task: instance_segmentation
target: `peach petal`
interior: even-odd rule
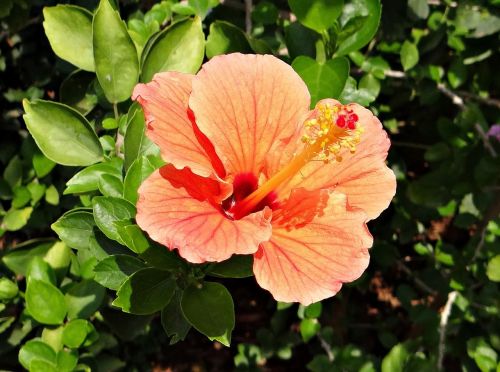
[[[245,55],[237,53],[215,57],[205,64],[193,80],[193,87],[189,104],[195,115],[199,128],[212,142],[216,152],[222,160],[229,175],[250,172],[258,175],[264,168],[266,155],[273,152],[280,143],[290,138],[294,133],[309,109],[310,96],[305,84],[289,65],[270,55]]]
[[[151,82],[146,84],[139,84],[135,87],[132,98],[140,103],[144,111],[147,123],[146,135],[160,147],[161,153],[164,160],[173,164],[178,170],[188,166],[193,172],[202,176],[208,176],[216,170],[219,176],[223,176],[223,168],[214,152],[211,143],[199,130],[189,114],[188,101],[191,90],[192,75],[175,72],[164,72],[156,74]]]
[[[390,145],[390,141],[379,120],[367,109],[357,104],[349,105],[359,117],[359,125],[364,127],[364,131],[361,136],[361,142],[357,145],[355,154],[351,154],[347,149],[340,154],[344,160],[340,162],[332,162],[328,164],[314,161],[307,164],[278,194],[285,199],[292,188],[303,187],[309,190],[334,189],[347,195],[350,206],[362,208],[371,219],[378,217],[382,211],[386,209],[395,194],[396,188],[396,181],[394,173],[385,163]]]
[[[270,291],[276,300],[286,302],[298,302],[307,305],[335,295],[340,289],[343,282],[350,282],[359,278],[369,264],[368,248],[372,245],[373,240],[365,224],[366,215],[362,210],[352,208],[348,205],[346,196],[337,192],[330,193],[326,190],[309,192],[303,190],[292,195],[285,208],[294,207],[287,213],[287,217],[283,222],[297,217],[302,218],[303,210],[313,208],[318,212],[312,221],[293,227],[273,220],[273,234],[270,241],[262,243],[254,257],[254,271],[256,279],[260,286]],[[329,198],[325,205],[325,197]]]
[[[260,243],[269,239],[271,233],[270,214],[267,209],[251,215],[237,221],[230,220],[224,214],[219,205],[220,201],[226,198],[232,191],[232,187],[226,183],[196,175],[187,168],[179,171],[171,165],[166,165],[152,174],[140,187],[136,219],[139,226],[148,233],[152,239],[166,246],[171,250],[178,249],[181,256],[192,263],[202,263],[208,261],[222,261],[227,259],[233,254],[250,254],[255,253]]]

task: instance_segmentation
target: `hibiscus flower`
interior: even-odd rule
[[[357,279],[366,269],[373,240],[365,223],[378,216],[389,204],[395,192],[395,176],[385,163],[390,142],[378,119],[368,110],[357,104],[343,105],[332,99],[322,100],[310,111],[310,95],[305,84],[289,65],[270,55],[231,54],[215,57],[207,62],[196,75],[168,72],[156,74],[151,83],[137,85],[132,98],[140,103],[145,113],[148,137],[160,147],[162,157],[169,163],[153,173],[140,187],[136,222],[154,240],[179,253],[185,260],[196,263],[225,261],[234,254],[254,254],[254,275],[260,286],[270,291],[276,300],[309,304],[337,294],[343,283]]]

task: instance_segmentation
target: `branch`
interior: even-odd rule
[[[449,318],[453,304],[459,292],[453,291],[448,294],[447,301],[445,305],[441,314],[440,320],[439,335],[438,355],[437,362],[437,369],[442,371],[442,365],[445,351],[446,335],[446,330]]]
[[[488,151],[493,158],[497,158],[497,154],[494,148],[491,144],[487,135],[482,128],[477,122],[474,126],[476,130],[480,136],[483,142],[484,146]]]
[[[425,292],[426,292],[431,295],[435,296],[439,293],[437,291],[430,287],[424,282],[419,278],[415,276],[412,272],[405,264],[400,261],[396,261],[400,269],[406,273],[410,278],[412,278],[415,283],[415,285]]]
[[[463,110],[465,106],[464,99],[449,89],[444,85],[445,84],[440,83],[438,84],[437,85],[437,89],[445,95],[452,100],[452,103],[458,106]]]
[[[251,19],[252,9],[253,7],[252,0],[245,0],[245,23],[246,33],[249,34],[251,33],[252,29],[252,17]]]

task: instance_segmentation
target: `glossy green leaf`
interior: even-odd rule
[[[23,166],[20,157],[17,155],[11,159],[5,168],[3,174],[4,179],[8,183],[11,188],[13,188],[21,184],[22,178],[22,168]]]
[[[117,197],[121,197],[123,193],[123,183],[121,178],[111,175],[107,174],[103,174],[98,182],[98,186],[99,190],[104,196]]]
[[[97,311],[101,304],[106,290],[96,282],[92,280],[84,280],[72,286],[68,291],[65,296],[68,312],[68,319],[74,319],[78,318],[85,319],[90,317]]]
[[[43,361],[55,366],[57,360],[55,351],[47,344],[42,341],[38,339],[34,339],[29,341],[21,347],[18,357],[21,364],[25,369],[30,370],[30,366],[33,361]]]
[[[124,198],[130,202],[135,205],[138,199],[138,188],[147,177],[152,174],[155,168],[146,157],[140,157],[135,160],[132,164],[127,173],[124,182],[124,189],[123,194]]]
[[[165,71],[175,71],[187,73],[196,73],[201,65],[204,57],[205,45],[205,37],[202,30],[201,19],[197,17],[193,19],[189,19],[176,23],[162,31],[154,40],[149,48],[145,51],[146,55],[143,63],[141,80],[144,82],[149,82],[155,73]]]
[[[396,344],[384,358],[382,362],[381,369],[382,372],[388,372],[403,371],[410,354],[405,344]]]
[[[139,63],[135,46],[127,31],[126,24],[122,21],[118,12],[114,10],[108,0],[101,0],[98,8],[94,14],[92,34],[93,36],[93,50],[96,74],[100,84],[108,101],[112,103],[116,103],[124,101],[130,98],[133,89],[138,80],[139,72]]]
[[[467,354],[472,358],[473,358],[477,366],[483,372],[487,372],[494,371],[497,365],[498,355],[496,351],[481,337],[474,337],[467,340]]]
[[[140,254],[140,257],[148,263],[148,265],[161,269],[168,270],[185,269],[187,265],[185,261],[178,256],[175,251],[170,251],[167,247],[157,244],[151,244],[147,250]]]
[[[72,350],[66,351],[68,350],[60,350],[57,354],[57,370],[61,372],[69,372],[74,371],[78,363],[78,354],[76,351]]]
[[[342,92],[346,83],[349,73],[349,63],[346,57],[337,58],[321,63],[316,61],[311,58],[304,56],[300,56],[295,59],[292,64],[293,69],[297,72],[307,85],[311,96],[311,106],[313,106],[320,100],[324,98],[338,98]]]
[[[90,242],[90,238],[94,236],[93,230],[95,226],[94,218],[92,213],[84,210],[79,210],[75,211],[71,211],[63,215],[55,222],[50,226],[56,232],[60,239],[69,246],[76,249],[84,249],[89,247]]]
[[[121,177],[121,162],[115,158],[111,161],[97,164],[88,167],[75,174],[66,184],[66,188],[63,193],[65,194],[84,193],[98,190],[99,180],[105,173],[117,177]]]
[[[63,348],[62,339],[63,326],[53,327],[48,326],[50,327],[44,327],[44,328],[41,335],[41,340],[50,346],[57,352]]]
[[[176,291],[167,306],[162,310],[161,317],[161,321],[163,328],[168,336],[170,337],[170,345],[174,344],[185,339],[191,327],[190,323],[186,320],[182,312],[181,305],[182,291]]]
[[[184,291],[182,296],[181,305],[182,310],[185,317],[191,324],[196,329],[211,339],[215,339],[227,346],[229,346],[231,339],[231,333],[235,325],[234,305],[231,295],[228,291],[222,284],[211,282],[205,282],[202,284],[189,286]]]
[[[43,281],[50,284],[56,285],[56,276],[54,271],[48,263],[40,256],[35,256],[30,262],[27,271],[26,275],[29,282],[34,279],[38,280]]]
[[[143,231],[139,227],[139,226],[128,221],[118,221],[114,223],[121,241],[122,243],[135,253],[140,254],[144,252],[149,248],[150,244]]]
[[[43,324],[56,325],[60,324],[63,322],[67,312],[67,309],[64,296],[58,288],[51,284],[37,279],[30,279],[27,284],[27,288],[25,296],[26,302],[26,307],[31,316],[37,321]]]
[[[117,241],[123,244],[124,242],[120,235],[118,228],[115,224],[115,222],[132,220],[131,219],[135,217],[135,207],[127,201],[121,198],[105,197],[95,197],[93,200],[93,208],[95,221],[100,230],[109,238]]]
[[[419,53],[417,48],[415,44],[408,41],[405,41],[402,46],[400,53],[401,63],[405,71],[410,69],[417,65],[419,58]]]
[[[117,298],[114,300],[113,305],[119,307],[126,312],[139,315],[143,315],[152,314],[162,309],[167,305],[174,293],[176,286],[175,281],[169,272],[154,268],[145,268],[134,273],[122,284],[117,293]]]
[[[45,7],[43,10],[44,20],[43,24],[47,37],[54,52],[61,58],[86,71],[94,71],[94,61],[92,47],[92,14],[84,8],[72,5],[58,5],[53,7]]]
[[[206,54],[209,59],[217,55],[233,53],[233,52],[250,53],[252,49],[248,40],[243,30],[228,22],[224,21],[215,21],[210,26],[210,30],[206,44]]]
[[[95,74],[80,70],[75,70],[62,82],[59,93],[61,102],[75,109],[83,115],[88,114],[97,104],[97,96],[93,90],[93,85],[95,78]]]
[[[234,255],[229,259],[225,261],[215,264],[207,274],[218,277],[235,278],[243,278],[248,277],[253,275],[253,256],[249,255]]]
[[[133,110],[134,106],[131,106],[129,113],[129,121],[124,139],[124,166],[127,171],[134,161],[142,156],[159,154],[159,149],[145,134],[145,123],[143,111],[139,107]]]
[[[495,256],[489,260],[487,267],[487,271],[486,273],[488,277],[491,281],[498,282],[500,282],[500,255]]]
[[[23,117],[28,128],[36,143],[46,157],[59,164],[73,166],[87,166],[102,160],[103,152],[100,142],[88,121],[76,111],[69,107],[59,103],[48,101],[38,100],[31,102],[24,100],[23,106],[26,113]]]
[[[321,326],[318,321],[317,319],[312,319],[306,318],[301,321],[300,326],[300,331],[303,341],[307,343],[309,341],[318,333],[321,328]]]
[[[294,59],[299,56],[307,56],[313,58],[316,56],[316,51],[315,44],[319,37],[317,33],[303,26],[298,22],[293,22],[285,27],[285,40],[286,44],[290,57]]]
[[[49,174],[52,170],[55,167],[56,163],[44,156],[42,152],[37,148],[34,151],[32,161],[33,167],[38,178],[42,178]]]
[[[0,278],[0,301],[5,300],[9,300],[13,298],[18,294],[19,290],[17,284],[9,279],[5,277],[1,277],[3,278]]]
[[[23,244],[18,245],[15,249],[5,254],[2,258],[2,262],[5,266],[18,275],[26,276],[27,269],[30,261],[35,257],[39,256],[44,257],[47,251],[53,246],[54,242],[53,240],[46,241],[42,240],[37,240],[33,241],[28,241]]]
[[[316,0],[312,1],[296,0],[288,0],[292,12],[296,15],[298,20],[304,25],[320,33],[327,30],[333,26],[343,10],[343,0]]]
[[[351,8],[344,7],[344,14],[340,17],[342,29],[338,37],[338,48],[335,54],[338,56],[348,54],[353,51],[358,50],[370,42],[376,33],[381,19],[381,5],[380,0],[361,0],[351,3]]]
[[[114,255],[106,258],[99,262],[94,268],[95,275],[94,280],[105,287],[114,290],[118,290],[125,280],[134,273],[146,267],[144,262],[132,256],[126,255]]]
[[[411,13],[415,16],[419,18],[425,19],[429,16],[430,8],[428,3],[427,0],[408,0],[408,7]]]
[[[86,320],[82,319],[75,319],[66,324],[64,327],[62,335],[62,340],[63,344],[70,348],[77,348],[81,346],[84,342],[88,334],[92,331],[93,327],[91,323]]]
[[[4,229],[8,231],[16,231],[22,229],[27,223],[30,218],[33,211],[33,207],[28,207],[21,209],[11,209],[6,213],[0,226]]]

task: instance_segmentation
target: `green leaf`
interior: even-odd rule
[[[122,284],[117,293],[117,298],[114,300],[113,305],[119,307],[126,312],[139,315],[145,315],[154,313],[164,308],[168,303],[173,295],[176,285],[175,281],[169,272],[153,268],[145,268],[134,273]]]
[[[396,372],[400,371],[403,372],[406,364],[410,356],[410,354],[405,345],[406,344],[396,344],[384,358],[382,362],[381,369],[382,372]]]
[[[92,14],[85,9],[77,6],[69,5],[59,5],[52,7],[45,7],[43,10],[44,20],[43,25],[48,39],[55,54],[61,58],[86,71],[94,71],[94,61],[92,47]]]
[[[342,57],[329,60],[324,63],[320,63],[309,57],[301,56],[295,59],[292,64],[293,69],[297,72],[307,85],[311,96],[311,106],[313,106],[320,100],[324,98],[338,98],[342,92],[346,83],[349,73],[349,63],[347,58]]]
[[[140,254],[140,257],[148,263],[148,265],[161,269],[168,270],[184,269],[187,267],[186,262],[177,255],[174,251],[170,251],[167,247],[156,244],[151,244],[147,250]]]
[[[317,303],[313,303],[307,306],[304,311],[304,315],[308,318],[317,318],[321,315],[322,309],[322,303],[320,302],[315,302]]]
[[[58,288],[51,284],[37,279],[30,279],[27,284],[27,288],[25,296],[26,300],[26,308],[32,317],[41,324],[57,325],[62,324],[67,313],[67,309],[64,296]]]
[[[61,102],[75,109],[83,115],[88,114],[97,105],[98,99],[93,89],[93,84],[95,80],[95,74],[80,70],[76,70],[66,77],[66,79],[61,84],[59,93]]]
[[[149,161],[146,157],[140,157],[135,160],[132,164],[127,173],[124,182],[124,190],[123,194],[124,198],[130,202],[135,205],[138,199],[138,188],[147,177],[152,174],[155,168]]]
[[[242,278],[249,277],[253,275],[253,255],[233,255],[230,259],[216,264],[212,267],[208,273],[210,275],[218,277],[231,278]]]
[[[193,74],[197,72],[203,61],[205,46],[205,37],[202,30],[201,19],[197,17],[193,19],[188,19],[174,24],[162,31],[158,35],[152,42],[151,46],[145,50],[145,59],[143,63],[141,80],[144,82],[149,82],[155,73],[165,71],[175,71]]]
[[[100,84],[108,101],[112,103],[116,103],[124,101],[130,98],[133,89],[138,80],[139,72],[139,63],[135,46],[127,31],[126,25],[121,19],[119,13],[113,9],[108,0],[101,0],[99,6],[94,15],[93,24],[93,50],[96,74]]]
[[[379,80],[372,74],[371,75],[370,73],[365,75],[360,79],[359,84],[359,89],[367,92],[374,97],[377,97],[379,94],[381,89],[381,85]]]
[[[479,368],[483,372],[488,372],[495,371],[497,364],[497,360],[498,356],[495,350],[481,337],[475,337],[467,340],[467,352],[470,357],[473,358]]]
[[[18,358],[21,364],[25,369],[30,370],[30,365],[35,361],[43,361],[55,366],[56,360],[56,354],[54,350],[48,345],[42,341],[38,339],[32,339],[22,346],[19,352]]]
[[[168,336],[171,337],[170,342],[170,346],[180,341],[184,340],[188,333],[191,328],[191,326],[184,316],[182,312],[181,305],[182,292],[176,290],[175,293],[166,307],[162,310],[161,315],[161,321],[163,328]]]
[[[49,174],[52,170],[55,167],[56,163],[44,156],[42,152],[36,147],[33,154],[32,161],[33,167],[38,178],[42,178]]]
[[[417,48],[415,44],[410,42],[406,40],[402,45],[400,53],[401,63],[403,67],[404,71],[406,71],[414,67],[418,63],[419,59],[419,53]]]
[[[297,0],[287,0],[292,11],[297,17],[298,20],[304,25],[320,33],[327,30],[333,26],[342,12],[344,0],[315,0],[311,1]]]
[[[321,329],[321,325],[319,323],[317,319],[312,319],[306,318],[301,321],[300,326],[300,331],[303,341],[306,343],[312,339],[319,331]]]
[[[229,292],[222,284],[211,282],[204,282],[203,284],[191,285],[185,289],[182,296],[181,305],[182,310],[185,317],[191,324],[196,329],[211,339],[215,339],[228,347],[231,340],[231,333],[234,328],[235,320],[233,300]]]
[[[71,260],[71,251],[69,247],[63,242],[58,241],[53,245],[45,255],[44,259],[50,266],[55,272],[57,277],[61,280],[64,276],[69,265]]]
[[[135,106],[133,105],[129,111],[129,121],[124,139],[124,165],[126,170],[129,169],[134,161],[142,156],[151,155],[155,155],[160,152],[158,148],[145,134],[145,124],[144,115],[142,109],[136,108],[133,112],[132,110]]]
[[[42,341],[49,345],[50,346],[57,352],[63,348],[62,342],[62,338],[63,326],[59,326],[57,327],[44,327],[41,336]]]
[[[417,17],[422,19],[426,19],[429,15],[429,10],[430,12],[429,5],[427,1],[428,0],[408,0],[408,8],[410,9],[411,13]]]
[[[18,294],[19,290],[17,284],[14,282],[5,277],[1,277],[3,278],[0,278],[0,301],[5,300],[7,301],[13,298]]]
[[[488,277],[491,281],[498,282],[500,282],[500,255],[495,256],[489,260],[487,267],[487,271],[486,273]]]
[[[26,275],[29,282],[34,279],[46,282],[47,283],[55,285],[56,283],[56,278],[55,273],[48,263],[41,257],[37,256],[38,257],[33,257],[28,266]]]
[[[117,228],[118,234],[121,240],[129,249],[138,254],[145,252],[149,248],[150,244],[143,232],[138,225],[133,224],[128,221],[118,221],[114,223],[116,228]]]
[[[82,319],[75,319],[66,324],[63,330],[62,337],[62,341],[65,346],[72,348],[77,348],[81,346],[84,342],[88,334],[92,332],[93,328],[92,324],[86,320]]]
[[[121,178],[117,177],[107,174],[103,174],[101,178],[99,179],[98,184],[99,191],[105,196],[117,197],[121,197],[123,193],[123,183]]]
[[[31,102],[24,100],[23,106],[26,113],[23,117],[30,132],[38,146],[46,157],[55,162],[63,165],[74,166],[87,166],[102,160],[103,152],[101,145],[96,135],[88,121],[79,113],[73,109],[60,103],[38,100]]]
[[[295,22],[290,24],[285,27],[285,40],[288,51],[291,58],[295,58],[302,55],[310,57],[315,59],[316,51],[315,44],[319,37],[317,33],[303,26],[299,22]]]
[[[31,260],[35,257],[39,256],[43,257],[46,253],[54,244],[53,240],[50,241],[36,240],[34,241],[28,241],[17,246],[14,250],[7,253],[2,257],[2,261],[5,266],[18,275],[26,276],[27,269]]]
[[[340,101],[347,104],[348,103],[356,102],[363,106],[367,106],[375,100],[376,96],[369,90],[361,88],[357,89],[357,84],[355,79],[351,77],[348,77],[346,84],[342,93],[338,101]]]
[[[15,231],[19,230],[25,226],[30,218],[33,211],[33,207],[28,207],[21,209],[10,209],[5,215],[2,222],[1,227],[8,231]]]
[[[450,84],[453,89],[455,89],[459,87],[466,82],[467,78],[467,70],[461,59],[455,59],[450,66],[447,72],[447,77]]]
[[[78,210],[74,211],[69,211],[59,218],[56,222],[51,225],[52,230],[56,232],[60,239],[69,246],[76,249],[85,249],[89,247],[90,242],[90,238],[94,236],[93,230],[95,225],[93,214],[90,212],[82,210]]]
[[[271,2],[263,0],[259,2],[254,8],[252,12],[252,19],[256,22],[261,23],[265,25],[271,25],[276,23],[278,19],[279,15],[279,9]]]
[[[10,160],[3,173],[3,176],[5,180],[9,185],[12,188],[21,184],[22,179],[22,175],[23,165],[19,156],[17,155]]]
[[[64,350],[60,350],[57,355],[57,370],[61,372],[70,372],[74,371],[78,363],[78,354],[76,351],[72,350],[68,351]]]
[[[252,50],[244,31],[229,22],[217,20],[210,25],[210,30],[206,44],[206,54],[209,59],[217,55],[226,54],[235,52],[250,53]]]
[[[45,201],[49,204],[54,205],[58,205],[59,203],[59,193],[55,186],[54,185],[50,185],[45,191]]]
[[[68,311],[68,320],[79,318],[85,319],[90,317],[97,311],[101,304],[105,294],[105,289],[93,280],[84,280],[72,286],[66,294],[65,298]]]
[[[66,188],[63,193],[64,195],[78,193],[84,193],[98,190],[99,180],[105,173],[117,177],[121,177],[121,161],[115,158],[111,161],[92,165],[75,174],[66,184]]]
[[[126,255],[112,255],[99,262],[94,268],[95,275],[94,280],[105,287],[117,291],[127,278],[136,272],[146,267],[144,262],[132,256]]]
[[[353,51],[358,50],[370,42],[376,33],[380,22],[381,14],[381,5],[380,0],[360,0],[351,3],[352,7],[344,7],[344,13],[341,17],[342,30],[338,37],[338,48],[335,54],[339,56],[348,54]]]
[[[114,222],[123,221],[128,221],[135,217],[136,211],[134,206],[124,199],[111,197],[106,197],[95,197],[93,200],[93,208],[95,221],[100,230],[109,238],[119,242],[125,244],[121,237],[117,226]]]

